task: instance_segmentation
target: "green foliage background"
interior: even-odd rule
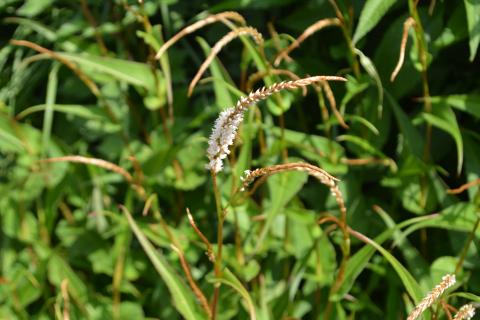
[[[218,319],[249,319],[252,307],[257,319],[404,319],[410,310],[447,273],[457,274],[455,293],[444,296],[444,301],[458,308],[466,301],[480,302],[479,217],[479,188],[475,185],[458,196],[446,191],[480,178],[480,91],[478,47],[480,40],[480,2],[476,0],[452,1],[319,0],[209,1],[151,0],[64,1],[58,0],[1,0],[0,56],[0,319],[181,319],[207,318],[188,284],[176,247],[183,252],[194,279],[209,300],[216,282],[221,282]],[[205,245],[188,222],[186,208],[190,209],[200,230],[216,247],[217,225],[212,179],[205,169],[207,140],[217,114],[246,94],[247,79],[258,71],[270,70],[279,49],[286,47],[316,20],[341,17],[342,27],[328,27],[307,38],[279,67],[300,75],[343,75],[348,82],[330,84],[348,128],[342,127],[321,90],[283,92],[249,110],[225,170],[217,175],[225,216],[222,278],[215,278]],[[347,203],[348,227],[376,241],[376,247],[351,237],[351,255],[342,281],[338,281],[343,242],[340,231],[330,223],[318,224],[319,218],[340,213],[329,190],[300,171],[271,176],[250,196],[238,191],[243,170],[302,160],[317,165],[342,180],[338,183]],[[232,41],[219,55],[190,98],[186,88],[211,47],[230,30],[221,23],[212,24],[182,39],[158,61],[153,58],[162,43],[188,24],[224,10],[236,10],[265,36],[264,52],[246,37]],[[106,168],[69,161],[49,163],[41,159],[71,155],[105,160],[126,170],[132,180]],[[404,21],[410,16],[417,22],[409,31],[403,67],[394,82],[389,79],[398,59]],[[254,88],[287,79],[283,76],[265,74]],[[427,316],[447,317],[439,304]]]

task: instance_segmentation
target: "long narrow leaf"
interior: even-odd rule
[[[245,300],[247,304],[251,320],[256,320],[256,315],[255,306],[251,297],[247,290],[243,286],[241,283],[236,277],[229,269],[225,269],[222,274],[220,278],[214,278],[213,281],[222,283],[229,286],[238,292]]]
[[[52,68],[50,72],[47,86],[47,90],[46,105],[43,122],[42,143],[42,156],[48,155],[49,145],[51,132],[52,128],[54,111],[53,108],[56,98],[58,83],[58,76],[57,76],[60,65],[58,62],[54,62]]]
[[[140,229],[126,208],[122,207],[124,213],[127,218],[129,224],[145,252],[161,277],[167,286],[171,294],[177,309],[185,318],[190,320],[201,319],[205,319],[205,316],[199,311],[193,296],[193,293],[189,292],[186,286],[176,274],[162,255],[156,250]]]

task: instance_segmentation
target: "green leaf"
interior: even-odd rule
[[[342,286],[337,293],[332,299],[336,300],[340,299],[349,292],[355,281],[361,273],[367,266],[369,261],[374,253],[376,248],[367,244],[352,256],[348,261],[345,270],[345,277]],[[373,240],[380,245],[393,236],[395,232],[405,227],[424,221],[431,219],[431,216],[423,216],[410,219],[398,224],[382,233]]]
[[[139,320],[144,319],[144,313],[141,304],[127,301],[120,303],[120,309],[119,313],[120,315],[120,320],[126,320],[137,319]]]
[[[473,227],[478,217],[475,205],[471,203],[461,202],[448,207],[443,210],[439,213],[427,220],[421,221],[411,226],[402,233],[402,237],[397,239],[397,242],[417,230],[425,228],[437,228],[455,231],[472,232]],[[480,237],[480,229],[477,229],[476,235]]]
[[[205,315],[199,312],[196,303],[192,294],[174,271],[162,254],[156,250],[140,229],[126,208],[122,207],[124,213],[127,218],[129,224],[145,252],[154,266],[158,273],[164,281],[168,288],[172,296],[175,305],[178,311],[188,320],[205,319]]]
[[[417,177],[404,181],[404,185],[401,189],[399,195],[400,193],[401,202],[404,208],[416,214],[424,214],[433,210],[438,202],[435,191],[433,193],[433,187],[432,183],[430,179],[424,182],[424,186],[420,185]],[[401,170],[405,172],[409,170],[405,165]],[[414,160],[408,163],[411,169],[411,165],[415,165]],[[419,166],[413,169],[422,169]],[[422,186],[424,189],[426,190],[422,190]],[[424,195],[421,195],[423,191]]]
[[[169,57],[167,51],[160,57],[160,63],[163,74],[165,78],[165,86],[167,98],[170,107],[173,103],[173,96],[172,79],[170,65]],[[163,26],[159,25],[152,28],[149,33],[140,31],[136,32],[138,36],[143,38],[145,42],[149,45],[156,51],[158,51],[163,43],[164,43],[161,31],[162,27]]]
[[[25,146],[21,139],[17,137],[16,133],[12,125],[12,121],[5,116],[0,113],[0,151],[7,152],[16,152],[21,153],[19,152],[25,151]]]
[[[473,140],[469,134],[465,138],[465,174],[467,181],[473,181],[480,178],[480,145],[477,141]],[[477,197],[477,201],[479,200],[476,195],[477,195],[479,188],[478,184],[468,189],[468,193],[471,200],[475,200]]]
[[[464,3],[466,12],[468,28],[470,40],[469,42],[470,54],[470,61],[473,61],[476,55],[477,50],[480,42],[480,0],[464,0]]]
[[[289,172],[284,172],[268,177],[267,181],[270,192],[271,204],[267,214],[267,218],[256,244],[255,251],[258,251],[264,244],[264,240],[275,218],[290,200],[294,197],[307,181],[308,175],[304,172],[298,172],[293,171]]]
[[[357,136],[351,135],[342,135],[337,137],[338,142],[339,141],[346,141],[354,144],[358,146],[368,153],[372,155],[375,155],[380,157],[384,159],[388,157],[376,148],[367,140]]]
[[[291,147],[296,149],[300,152],[302,156],[314,162],[318,163],[321,168],[332,174],[344,174],[348,169],[346,165],[340,162],[340,159],[344,156],[345,152],[344,148],[338,143],[322,136],[285,129],[284,134],[286,145],[285,147]],[[266,131],[278,138],[282,136],[280,127],[268,127]]]
[[[217,57],[213,59],[213,60],[209,66],[209,69],[213,78],[224,80],[222,81],[215,81],[213,84],[216,100],[217,106],[222,110],[226,108],[230,107],[234,105],[234,101],[232,97],[226,84],[233,84],[233,82],[225,69],[221,64]],[[203,38],[197,37],[197,41],[201,46],[204,51],[207,57],[211,49],[208,44]]]
[[[28,267],[36,262],[32,260],[28,261],[23,261],[6,269],[6,272],[1,275],[5,277],[5,279],[9,279],[8,284],[2,284],[3,288],[0,291],[0,299],[2,299],[2,305],[4,305],[5,297],[9,295],[14,295],[16,300],[15,303],[26,309],[27,306],[33,303],[41,297],[42,293],[42,288],[37,283],[42,280],[37,276],[39,275],[32,272],[37,268]],[[12,317],[13,320],[18,317]]]
[[[361,123],[363,125],[368,129],[374,134],[378,136],[380,134],[378,129],[376,128],[374,124],[373,124],[369,121],[363,117],[357,115],[347,114],[343,117],[348,121],[351,121],[352,123],[357,122]]]
[[[380,245],[373,240],[363,237],[363,241],[364,241],[373,247],[382,254],[394,269],[397,273],[410,296],[416,301],[419,302],[422,298],[422,291],[420,286],[409,272],[391,253],[386,250]]]
[[[382,209],[376,210],[376,211],[383,220],[386,225],[390,229],[394,229],[393,238],[398,244],[398,246],[401,250],[404,257],[405,262],[410,270],[412,270],[413,275],[418,279],[423,275],[428,274],[429,268],[428,264],[419,253],[417,249],[406,239],[402,237],[399,229],[395,228],[396,224],[392,218]]]
[[[456,297],[454,296],[461,297],[467,299],[468,299],[477,303],[480,303],[480,296],[471,293],[465,292],[456,292],[449,295],[451,297]]]
[[[353,37],[353,41],[354,45],[373,28],[377,25],[377,24],[390,8],[394,3],[395,5],[396,0],[367,0],[361,12],[358,25],[356,29]]]
[[[306,181],[308,177],[305,172],[286,172],[278,174],[268,177],[268,184],[270,192],[271,206],[271,211],[277,212],[287,204],[298,192],[302,188]]]
[[[53,111],[58,112],[64,113],[68,115],[76,116],[87,119],[107,121],[108,122],[110,121],[104,110],[99,108],[96,106],[92,106],[69,104],[52,104],[51,106]],[[20,120],[31,114],[42,111],[46,110],[47,106],[46,104],[41,104],[26,108],[15,117]]]
[[[49,75],[47,87],[46,106],[43,120],[42,143],[42,156],[48,155],[49,148],[50,138],[53,122],[53,112],[54,114],[53,106],[55,103],[57,93],[58,81],[58,71],[61,64],[56,61],[53,65]]]
[[[147,64],[131,61],[107,57],[96,56],[89,54],[57,53],[62,57],[79,64],[80,68],[85,72],[103,73],[123,82],[142,87],[153,93],[156,92],[156,87],[155,80],[151,68]]]
[[[422,115],[431,125],[435,126],[444,131],[450,134],[454,140],[456,144],[457,152],[457,174],[460,174],[462,168],[463,162],[464,151],[463,150],[463,142],[459,126],[456,119],[455,114],[449,106],[444,105],[442,106],[434,106],[431,113],[423,113]]]
[[[438,96],[433,96],[427,99],[433,104],[449,105],[456,109],[470,114],[480,119],[480,95],[470,94],[469,95],[463,94],[458,95]]]
[[[227,268],[225,268],[222,273],[220,277],[213,278],[212,282],[218,283],[222,283],[229,286],[239,293],[243,297],[247,304],[251,320],[256,320],[256,315],[255,306],[251,297],[247,290],[243,286],[233,273]]]
[[[409,118],[391,95],[387,91],[386,93],[387,100],[393,110],[396,117],[398,125],[404,137],[406,145],[407,145],[412,153],[419,158],[422,158],[423,150],[423,138],[417,130],[412,124]]]
[[[60,256],[54,253],[53,253],[48,262],[48,275],[49,281],[59,289],[60,289],[62,281],[67,278],[68,282],[68,289],[69,293],[75,302],[83,311],[83,312],[87,312],[85,305],[88,300],[88,291],[87,287],[84,282],[76,273],[67,262]]]
[[[13,23],[26,26],[41,35],[46,39],[50,41],[55,41],[57,40],[57,36],[55,32],[51,29],[44,25],[38,22],[31,19],[22,18],[18,17],[9,17],[2,20],[6,23]]]
[[[355,52],[360,58],[360,62],[363,67],[367,72],[371,78],[375,81],[377,87],[378,97],[378,103],[377,108],[378,116],[381,117],[383,109],[383,97],[384,95],[383,90],[383,86],[379,75],[377,71],[375,66],[370,58],[366,56],[363,52],[358,49],[355,48]]]
[[[30,17],[30,18],[35,16],[41,13],[45,10],[51,6],[54,0],[26,0],[24,4],[18,9],[16,13],[19,15]]]

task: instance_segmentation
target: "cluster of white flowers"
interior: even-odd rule
[[[252,172],[251,170],[245,170],[243,174],[244,175],[240,177],[240,179],[242,182],[247,180]]]
[[[472,319],[475,314],[475,309],[472,304],[467,304],[463,306],[462,306],[458,312],[455,316],[453,320],[468,320]]]
[[[249,181],[251,177],[250,176],[252,172],[251,170],[245,170],[243,176],[240,177],[240,179],[244,184],[240,189],[241,192],[244,192],[245,190],[246,185],[247,185],[251,182]]]
[[[238,128],[243,120],[243,112],[239,112],[235,108],[231,107],[222,111],[217,119],[216,119],[213,130],[208,142],[207,157],[210,160],[206,168],[216,173],[223,169],[223,159],[225,159],[230,152],[229,147],[233,144]]]

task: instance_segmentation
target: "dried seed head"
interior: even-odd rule
[[[415,320],[441,296],[445,290],[455,284],[456,280],[454,275],[446,274],[442,279],[441,283],[436,286],[414,309],[410,314],[406,320]]]

